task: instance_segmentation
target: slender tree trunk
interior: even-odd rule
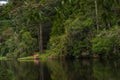
[[[99,30],[98,17],[98,9],[97,0],[95,0],[95,9],[96,19],[97,31]]]
[[[40,23],[39,28],[39,52],[42,53],[43,53],[43,40],[42,29],[42,25]]]

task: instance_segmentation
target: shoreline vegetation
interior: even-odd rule
[[[0,56],[0,60],[12,60],[25,61],[30,61],[39,60],[43,61],[50,60],[65,60],[63,59],[67,60],[72,59],[72,60],[81,59],[119,59],[119,56],[114,56],[110,57],[104,56],[95,55],[91,56],[87,56],[75,57],[66,57],[60,56],[62,57],[58,56],[52,56],[51,54],[47,53],[41,53],[43,54],[36,53],[40,55],[36,57],[32,56],[34,55],[30,56],[23,57],[17,58],[12,58],[4,57]]]

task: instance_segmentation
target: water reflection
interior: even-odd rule
[[[58,60],[53,61],[49,61],[43,62],[37,60],[33,61],[22,62],[14,61],[1,61],[0,64],[0,80],[119,80],[120,76],[120,65],[119,60],[86,60],[86,59],[84,60],[66,61],[56,61]]]

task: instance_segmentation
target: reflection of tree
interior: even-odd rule
[[[34,64],[34,62],[24,62],[10,61],[6,61],[0,64],[0,80],[119,80],[120,76],[120,65],[119,60],[114,61],[105,61],[101,62],[97,61],[83,60],[80,60],[76,61],[53,61],[39,62],[38,64]]]
[[[0,80],[16,80],[14,75],[12,71],[7,69],[5,66],[4,68],[1,64],[0,69]]]
[[[51,62],[53,61],[50,62],[47,62],[48,66],[51,71],[51,79],[54,80],[67,80],[67,74],[64,69],[65,68],[61,66],[63,65],[56,61]]]
[[[117,61],[112,60],[114,61],[111,60],[109,61],[103,61],[105,62],[104,65],[102,61],[102,63],[98,62],[99,61],[94,62],[94,68],[93,66],[94,73],[94,77],[98,80],[119,80],[120,76],[120,66],[119,61],[115,60]]]
[[[81,80],[79,79],[84,80],[93,80],[92,71],[92,64],[89,64],[91,63],[87,61],[82,63],[81,61],[72,61],[74,62],[68,61],[59,61],[61,62],[54,61],[50,61],[52,62],[47,62],[48,64],[49,69],[50,67],[51,72],[51,76],[52,80]]]
[[[17,79],[18,80],[38,80],[39,72],[38,68],[40,67],[38,65],[34,65],[34,63],[32,62],[10,62],[9,67],[12,71],[13,70]]]
[[[71,63],[70,61],[69,64],[67,67],[67,71],[68,77],[69,79],[67,80],[93,80],[92,71],[93,73],[92,69],[92,65],[90,61],[88,60],[82,60],[78,61],[74,61]]]
[[[108,60],[104,61],[104,60],[101,62],[97,61],[85,60],[79,60],[77,61],[52,61],[46,62],[51,72],[51,79],[54,80],[81,80],[79,79],[84,80],[119,80],[120,76],[120,65],[119,60]]]
[[[7,61],[7,65],[9,70],[12,70],[16,78],[16,80],[50,80],[49,71],[44,63],[40,62],[42,63],[34,64],[33,60],[32,62],[28,61],[30,62],[24,62],[10,61],[11,62]]]

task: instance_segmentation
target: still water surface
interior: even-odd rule
[[[64,61],[59,61],[55,60],[43,62],[39,61],[26,61],[22,62],[16,61],[0,61],[0,80],[120,80],[120,60],[93,60],[86,59],[82,60]]]

